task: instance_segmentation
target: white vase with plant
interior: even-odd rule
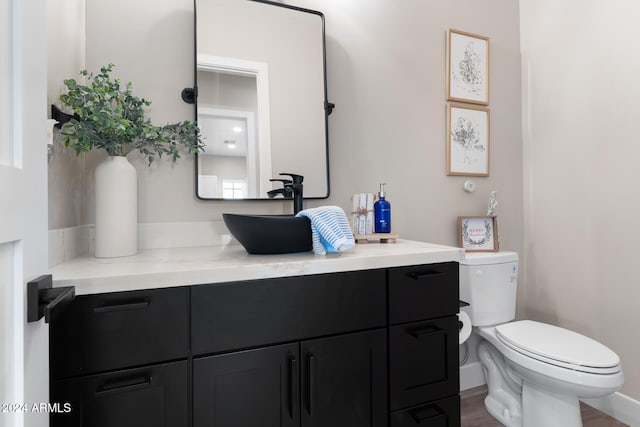
[[[129,256],[137,253],[137,172],[126,156],[132,151],[137,150],[147,159],[149,166],[157,158],[168,155],[175,162],[180,156],[181,149],[193,154],[201,151],[203,146],[198,127],[192,122],[187,121],[155,127],[145,115],[144,107],[149,106],[150,102],[132,95],[130,82],[122,91],[119,79],[110,77],[114,64],[100,68],[100,74],[94,75],[83,69],[80,74],[86,77],[87,85],[80,84],[73,79],[64,80],[67,92],[60,96],[60,101],[73,111],[74,117],[61,128],[64,145],[72,148],[79,154],[95,149],[104,149],[109,156],[95,168],[95,184],[96,215],[95,222],[95,257]]]

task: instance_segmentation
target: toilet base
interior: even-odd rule
[[[503,355],[494,347],[483,339],[478,345],[478,355],[481,361],[488,389],[488,394],[484,401],[486,409],[491,415],[507,427],[522,427],[521,385],[506,371],[506,366]]]
[[[561,394],[556,388],[553,393],[548,386],[548,380],[536,373],[512,363],[501,354],[492,344],[482,339],[478,346],[478,355],[482,364],[488,388],[488,394],[485,400],[485,407],[491,415],[507,427],[583,427],[578,397],[575,393]]]
[[[533,384],[524,381],[522,389],[523,427],[539,427],[543,426],[548,427],[583,427],[578,397],[574,396],[560,395],[551,393],[547,390],[540,389]]]

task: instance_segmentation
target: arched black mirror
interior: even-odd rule
[[[284,172],[304,175],[304,198],[326,198],[329,194],[329,176],[327,119],[331,105],[327,102],[325,52],[324,15],[319,12],[262,0],[196,0],[196,74],[197,90],[196,103],[198,123],[205,139],[205,149],[196,160],[196,192],[199,199],[266,199],[268,191],[282,186],[269,180]]]

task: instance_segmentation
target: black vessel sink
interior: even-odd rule
[[[305,217],[296,217],[289,215],[253,215],[231,214],[224,213],[223,218],[225,223],[230,232],[250,254],[280,254],[312,251],[312,246],[311,228],[309,219]]]

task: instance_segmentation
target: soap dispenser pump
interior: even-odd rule
[[[378,194],[378,199],[374,205],[374,229],[376,233],[390,233],[391,229],[391,210],[390,203],[385,200],[385,194],[384,189],[385,183],[380,183],[380,190]]]

